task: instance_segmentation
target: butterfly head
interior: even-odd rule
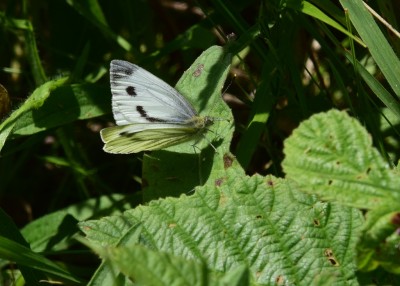
[[[203,130],[210,126],[214,124],[214,118],[212,117],[206,116],[204,117],[200,116],[196,116],[191,119],[191,120],[193,124],[196,129]]]

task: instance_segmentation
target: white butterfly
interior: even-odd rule
[[[112,96],[112,109],[115,121],[118,126],[102,129],[100,133],[102,140],[105,144],[103,149],[110,153],[134,153],[145,151],[163,149],[193,139],[202,135],[207,131],[207,127],[213,124],[213,118],[200,116],[189,102],[175,89],[160,79],[138,66],[122,60],[112,60],[110,67],[110,80]]]

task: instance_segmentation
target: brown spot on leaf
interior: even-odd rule
[[[224,168],[227,169],[232,166],[234,159],[233,155],[229,153],[225,153],[227,154],[224,154],[223,158],[224,162]]]
[[[332,249],[328,248],[324,250],[324,255],[327,257],[333,256],[333,253]]]
[[[224,193],[221,193],[219,200],[219,205],[221,206],[225,206],[227,204],[228,198]]]
[[[202,71],[204,68],[204,64],[199,64],[196,69],[193,73],[192,75],[195,77],[197,77],[201,75]]]
[[[324,254],[327,258],[329,263],[333,266],[338,266],[340,265],[336,258],[335,257],[332,249],[328,248],[324,250]]]
[[[275,280],[275,283],[278,285],[283,285],[285,280],[283,276],[282,275],[278,275]]]
[[[219,178],[215,180],[215,186],[220,187],[222,184],[224,180],[223,178]]]

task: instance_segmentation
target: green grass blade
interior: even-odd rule
[[[102,11],[102,9],[97,0],[83,1],[67,0],[67,3],[73,7],[79,13],[93,24],[101,32],[108,38],[112,39],[117,43],[126,51],[132,51],[132,45],[123,37],[113,32],[110,28]]]
[[[352,38],[356,41],[363,46],[365,46],[365,44],[358,38],[353,35],[345,29],[342,25],[326,14],[317,7],[311,3],[307,1],[301,1],[301,5],[296,4],[294,5],[289,2],[289,6],[298,10],[307,15],[309,15],[321,21],[334,28]]]
[[[372,56],[384,75],[389,84],[397,96],[400,97],[400,63],[399,59],[394,52],[392,48],[374,20],[372,16],[365,7],[362,0],[342,0],[340,1],[344,8],[348,10],[349,16],[352,23],[362,39],[367,46]]]
[[[77,283],[82,281],[74,277],[68,272],[60,267],[58,265],[39,254],[33,252],[28,248],[12,240],[8,239],[4,237],[0,237],[0,258],[13,261],[21,265],[30,267],[34,269],[39,270],[51,275],[52,277],[61,279],[70,283]]]

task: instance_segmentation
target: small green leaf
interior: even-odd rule
[[[50,251],[57,251],[66,249],[71,243],[70,237],[77,232],[76,222],[86,220],[95,217],[100,216],[104,213],[118,213],[131,208],[138,204],[140,197],[137,195],[126,196],[116,194],[112,195],[107,195],[87,200],[49,214],[35,220],[25,226],[21,231],[23,236],[29,244],[32,250],[37,252]]]
[[[361,238],[360,243],[356,246],[359,252],[358,259],[358,266],[363,271],[370,271],[381,266],[387,271],[396,274],[400,274],[400,259],[398,247],[400,244],[399,228],[400,229],[400,205],[395,203],[390,205],[385,205],[368,212],[365,226]]]
[[[110,110],[110,104],[109,89],[103,86],[98,86],[91,84],[74,84],[61,87],[54,91],[51,95],[41,107],[37,109],[31,109],[19,117],[12,134],[21,135],[28,135],[59,126],[78,120],[91,118],[102,115]]]
[[[62,78],[56,79],[45,83],[36,89],[30,97],[16,110],[5,120],[0,124],[0,152],[3,147],[6,140],[17,123],[24,113],[37,109],[43,105],[46,100],[50,95],[52,91],[66,83],[68,79],[66,76]]]

